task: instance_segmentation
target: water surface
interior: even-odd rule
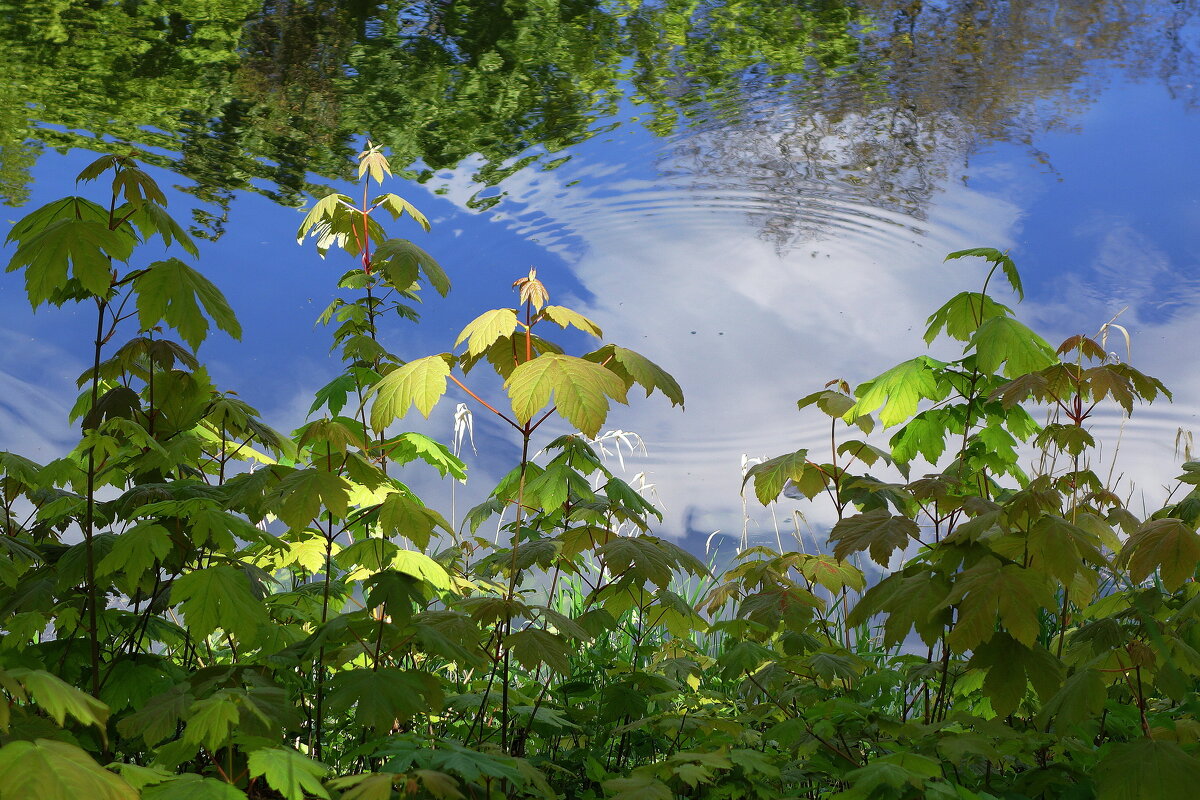
[[[641,434],[650,453],[626,462],[630,472],[646,472],[667,512],[662,533],[700,544],[714,531],[750,535],[774,540],[772,517],[738,496],[743,456],[767,456],[827,441],[826,423],[795,412],[794,400],[836,377],[858,382],[921,350],[924,318],[950,294],[978,284],[983,273],[966,263],[942,264],[944,253],[971,245],[1011,248],[1030,290],[1021,315],[1052,340],[1094,330],[1117,314],[1133,336],[1133,363],[1174,388],[1177,403],[1138,411],[1120,435],[1122,487],[1153,499],[1174,473],[1176,431],[1195,426],[1200,377],[1192,362],[1199,333],[1200,234],[1197,2],[783,2],[535,2],[377,3],[346,0],[100,3],[0,2],[0,39],[10,57],[0,114],[0,197],[13,206],[38,205],[69,191],[70,177],[100,149],[136,150],[174,191],[171,205],[203,237],[201,267],[228,293],[247,330],[242,344],[213,340],[201,350],[216,376],[286,430],[302,422],[313,391],[337,372],[324,332],[311,326],[345,265],[295,245],[296,206],[350,178],[350,158],[366,136],[386,145],[406,176],[392,185],[432,217],[434,232],[405,231],[442,260],[456,282],[450,299],[427,301],[423,325],[389,330],[392,348],[408,358],[445,350],[460,326],[484,308],[510,303],[510,282],[535,264],[560,303],[577,304],[604,326],[606,338],[641,351],[674,373],[688,394],[685,413],[653,398],[616,409],[609,426]],[[70,445],[65,416],[86,353],[86,323],[65,309],[28,313],[18,279],[0,282],[0,446],[48,459]],[[478,417],[470,494],[484,492],[514,455],[506,431]],[[449,439],[454,402],[437,410],[427,429]],[[1097,425],[1115,439],[1121,420],[1113,415]],[[829,519],[819,507],[805,510],[815,527]],[[429,484],[432,503],[450,490]]]

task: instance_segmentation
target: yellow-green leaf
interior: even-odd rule
[[[843,417],[846,422],[853,422],[859,417],[872,413],[883,406],[878,418],[885,428],[898,424],[915,414],[921,399],[940,400],[948,394],[950,386],[940,378],[937,371],[946,364],[925,356],[919,356],[889,369],[874,379],[863,384],[857,388],[858,400]]]
[[[554,322],[564,329],[569,326],[573,326],[580,330],[598,338],[603,337],[603,333],[598,325],[585,316],[567,307],[554,305],[547,305],[540,312],[542,316]]]
[[[504,383],[518,420],[525,423],[546,406],[553,395],[557,412],[584,434],[593,437],[597,435],[607,416],[610,399],[626,403],[626,386],[614,373],[595,363],[571,356],[549,353],[518,366]]]
[[[249,579],[243,572],[230,566],[221,565],[192,571],[175,579],[171,591],[171,603],[180,605],[188,627],[194,637],[202,640],[219,627],[234,634],[238,639],[247,642],[253,639],[261,626],[268,622],[266,610],[261,601],[253,595]]]
[[[610,344],[586,355],[586,360],[602,364],[618,375],[628,390],[635,382],[644,389],[648,398],[654,390],[660,391],[675,405],[684,406],[684,397],[681,387],[671,375],[656,364],[640,354],[622,347]]]
[[[454,342],[455,348],[466,340],[468,356],[477,356],[483,353],[498,339],[512,334],[517,323],[517,317],[515,311],[509,307],[487,311],[477,317],[465,326]]]
[[[34,741],[12,741],[0,748],[0,800],[138,800],[138,792],[120,777],[104,769],[90,756],[77,746],[63,742],[38,739]]]
[[[437,355],[411,361],[386,375],[372,390],[375,396],[371,414],[371,426],[377,431],[382,431],[396,419],[405,415],[413,404],[423,416],[428,417],[435,405],[446,392],[450,366],[445,356]]]

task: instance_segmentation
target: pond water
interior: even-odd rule
[[[1200,4],[1195,0],[1094,3],[888,0],[816,1],[459,0],[447,2],[201,0],[127,3],[0,0],[0,40],[7,56],[0,108],[0,196],[9,206],[35,206],[66,193],[77,169],[116,141],[134,146],[172,192],[172,210],[204,237],[200,267],[228,294],[246,329],[242,343],[213,339],[200,352],[215,376],[287,431],[303,422],[313,391],[338,372],[325,331],[312,326],[347,263],[325,262],[293,238],[306,195],[345,186],[351,157],[367,135],[409,169],[390,186],[431,216],[433,233],[403,230],[439,259],[456,284],[449,299],[426,298],[423,323],[388,331],[391,347],[407,358],[444,351],[462,325],[482,310],[511,303],[511,282],[535,264],[557,303],[574,304],[601,324],[608,339],[640,351],[676,375],[688,398],[683,413],[655,397],[615,409],[607,427],[639,433],[649,452],[625,460],[629,473],[645,472],[666,512],[661,532],[698,548],[712,535],[775,539],[772,516],[739,496],[743,459],[823,445],[829,429],[818,417],[796,414],[795,400],[837,377],[857,383],[922,350],[925,317],[953,293],[980,285],[983,270],[966,262],[942,263],[951,250],[979,246],[1010,249],[1027,282],[1021,317],[1053,341],[1097,329],[1116,314],[1132,336],[1132,362],[1168,383],[1177,400],[1096,422],[1119,446],[1123,492],[1152,503],[1177,469],[1177,432],[1195,427],[1200,394],[1196,355],[1200,332],[1200,62]],[[48,460],[71,445],[66,415],[86,356],[87,322],[66,309],[28,312],[19,278],[0,277],[0,447]],[[457,503],[485,492],[514,456],[506,431],[477,415],[471,482]],[[454,398],[416,426],[449,440]],[[414,478],[431,503],[444,503],[450,488]],[[829,519],[819,507],[805,512],[817,528]]]

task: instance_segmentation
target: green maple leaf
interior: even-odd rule
[[[199,251],[195,244],[185,231],[166,211],[163,206],[155,202],[139,204],[132,214],[130,219],[140,232],[144,240],[157,233],[165,246],[169,247],[173,241],[178,241],[185,251],[193,256],[198,256]]]
[[[222,565],[191,571],[175,579],[171,589],[171,603],[180,605],[188,627],[193,636],[202,640],[218,628],[229,631],[244,643],[252,641],[261,626],[268,622],[266,610],[261,601],[253,595],[249,579],[243,572],[230,566]]]
[[[854,399],[840,392],[828,388],[820,391],[812,393],[797,401],[797,407],[801,410],[814,404],[827,415],[835,419],[843,417],[854,405]]]
[[[1056,694],[1045,702],[1039,714],[1039,723],[1043,726],[1050,720],[1054,721],[1057,730],[1061,733],[1073,725],[1094,720],[1101,715],[1107,696],[1107,688],[1102,674],[1097,669],[1085,668],[1079,670],[1067,678]]]
[[[428,546],[436,527],[452,533],[451,526],[440,513],[421,504],[415,499],[401,492],[395,492],[388,495],[379,506],[378,522],[388,536],[405,536],[417,547],[423,549]]]
[[[604,781],[602,785],[611,800],[672,800],[675,796],[674,792],[663,782],[650,776],[636,776],[625,778],[617,778]]]
[[[873,413],[882,406],[879,418],[885,428],[898,424],[915,414],[920,399],[940,400],[948,394],[951,387],[939,373],[947,364],[925,356],[920,356],[893,367],[872,380],[860,385],[856,391],[859,399],[843,417],[846,422],[852,423],[860,417]]]
[[[372,202],[372,206],[381,206],[392,214],[393,219],[399,219],[406,214],[413,218],[426,232],[430,232],[430,223],[423,213],[405,199],[393,193],[388,193],[375,198]]]
[[[63,742],[38,739],[12,741],[0,748],[0,800],[78,800],[83,797],[92,800],[138,800],[139,793],[122,778],[104,769],[90,756],[77,746]]]
[[[1006,306],[996,302],[986,295],[974,292],[962,292],[947,302],[927,319],[926,343],[931,343],[943,329],[949,337],[963,342],[967,342],[985,320],[1000,316],[1011,316],[1012,310]]]
[[[848,618],[848,625],[861,625],[877,614],[885,614],[883,643],[889,648],[904,642],[911,630],[915,630],[926,644],[932,646],[944,634],[946,626],[952,621],[951,611],[943,603],[950,592],[950,586],[943,577],[933,574],[925,567],[892,574],[870,588],[852,610]]]
[[[791,453],[779,456],[751,466],[744,476],[742,484],[743,492],[747,482],[753,479],[755,495],[761,504],[766,505],[777,500],[789,481],[796,483],[800,482],[807,471],[817,469],[810,466],[807,457],[807,449],[802,449]]]
[[[19,680],[36,704],[62,727],[68,717],[87,725],[97,726],[103,734],[109,715],[109,707],[99,700],[67,683],[51,673],[42,670],[12,669],[6,674]]]
[[[380,271],[391,285],[403,291],[408,290],[422,274],[442,297],[446,296],[451,288],[450,280],[441,266],[429,253],[411,241],[403,239],[388,239],[377,247],[371,259],[372,268]]]
[[[200,273],[178,259],[173,258],[153,263],[133,280],[139,324],[146,331],[162,321],[179,332],[180,337],[195,349],[207,338],[209,319],[234,339],[240,339],[242,331],[232,309],[219,289]]]
[[[1132,535],[1127,539],[1119,554],[1119,563],[1126,565],[1133,581],[1142,582],[1157,568],[1167,590],[1173,592],[1193,577],[1200,558],[1200,534],[1181,520],[1172,517],[1147,521]]]
[[[126,261],[131,255],[133,242],[131,237],[110,229],[101,220],[68,218],[56,220],[22,241],[6,270],[10,272],[24,267],[26,288],[30,302],[35,308],[55,296],[56,292],[66,288],[69,274],[85,290],[95,296],[106,297],[112,285],[113,273],[112,261]]]
[[[339,790],[341,800],[393,800],[393,787],[397,781],[403,781],[407,776],[402,773],[381,772],[346,776],[334,779],[329,782],[329,786]]]
[[[214,752],[227,743],[233,729],[237,726],[240,716],[238,703],[234,696],[226,690],[197,701],[192,704],[187,713],[183,741],[195,745],[201,745]]]
[[[69,196],[51,202],[27,214],[14,224],[6,238],[6,242],[16,242],[20,245],[43,231],[57,221],[80,219],[101,223],[107,227],[109,220],[108,210],[98,204],[79,196]],[[128,238],[130,253],[137,240],[128,228],[119,229]]]
[[[242,790],[231,784],[215,778],[208,778],[193,774],[184,774],[145,788],[142,792],[142,800],[246,800],[247,796]]]
[[[641,355],[631,350],[610,344],[584,356],[586,360],[603,364],[611,371],[617,374],[628,389],[635,383],[644,389],[648,398],[655,389],[659,391],[671,401],[672,405],[684,406],[684,396],[681,388],[675,379],[658,365]]]
[[[1045,448],[1052,443],[1059,449],[1073,456],[1077,456],[1081,454],[1087,449],[1095,446],[1095,439],[1087,429],[1072,424],[1058,423],[1053,423],[1045,426],[1036,439],[1036,444],[1040,447]]]
[[[443,566],[428,556],[421,553],[409,550],[399,550],[393,558],[392,567],[397,571],[415,577],[428,583],[435,589],[441,591],[448,591],[451,587],[450,577]]]
[[[926,410],[918,414],[893,435],[888,444],[892,449],[892,458],[898,463],[907,463],[919,455],[930,464],[935,464],[946,448],[946,440],[953,417],[946,409],[936,408]]]
[[[536,669],[539,665],[544,664],[560,675],[568,675],[572,672],[569,657],[571,650],[566,639],[558,634],[534,628],[529,628],[511,634],[504,639],[505,645],[520,664],[530,670]]]
[[[602,331],[597,324],[585,316],[567,307],[554,305],[547,305],[540,311],[540,316],[550,320],[554,322],[565,330],[568,326],[573,326],[582,331],[598,338],[604,337]]]
[[[516,313],[511,307],[486,311],[477,317],[464,327],[454,342],[454,348],[466,341],[468,356],[480,356],[494,343],[501,338],[511,336],[517,323]]]
[[[446,391],[451,368],[446,355],[436,355],[411,361],[387,374],[372,389],[374,400],[371,412],[371,427],[377,431],[382,431],[396,419],[404,416],[413,404],[426,419]]]
[[[142,522],[127,530],[117,537],[111,550],[97,565],[97,574],[106,575],[121,571],[128,575],[135,585],[155,562],[163,559],[172,551],[173,547],[169,532],[159,524]]]
[[[1099,401],[1110,395],[1128,413],[1133,413],[1134,391],[1131,381],[1119,371],[1104,365],[1084,369],[1083,378],[1092,398]]]
[[[387,440],[382,446],[390,460],[400,464],[404,464],[419,459],[432,466],[444,477],[449,475],[459,480],[466,479],[466,468],[464,463],[445,445],[425,435],[413,432],[406,432]]]
[[[1029,533],[1028,546],[1031,567],[1036,567],[1054,576],[1067,586],[1076,574],[1091,569],[1088,565],[1102,566],[1106,562],[1098,547],[1099,543],[1096,536],[1058,516],[1049,514],[1039,518]]]
[[[708,575],[708,569],[694,556],[673,543],[651,536],[616,537],[595,549],[613,575],[628,574],[636,578],[665,588],[670,582],[675,571],[681,570],[693,575]]]
[[[338,376],[316,392],[308,413],[311,415],[323,406],[327,407],[331,414],[337,415],[345,406],[349,393],[353,392],[359,387],[354,374],[347,373]],[[376,380],[380,377],[376,373]]]
[[[976,648],[967,668],[984,670],[983,693],[991,702],[993,710],[1003,718],[1015,711],[1024,697],[1030,682],[1043,700],[1050,698],[1060,687],[1063,667],[1060,661],[1040,645],[1026,646],[1006,633],[1000,632]]]
[[[442,708],[442,689],[440,680],[433,674],[417,671],[405,671],[393,668],[382,668],[378,670],[358,669],[336,673],[329,682],[328,706],[332,713],[342,713],[354,706],[356,724],[386,733],[398,721],[405,721],[420,713],[437,712]]]
[[[297,529],[307,526],[325,508],[341,518],[347,514],[349,499],[349,485],[345,479],[334,473],[315,468],[294,471],[286,475],[276,487],[275,496],[278,501],[278,515],[290,528]]]
[[[1004,364],[1003,374],[1010,378],[1035,372],[1051,365],[1057,363],[1053,348],[1041,337],[1019,321],[1009,317],[993,317],[982,324],[968,342],[967,349],[975,349],[977,368],[986,373],[995,373]]]
[[[828,538],[835,543],[834,556],[839,559],[844,559],[853,554],[868,549],[873,560],[886,568],[894,551],[904,548],[911,541],[919,540],[920,527],[912,520],[906,517],[893,515],[883,507],[841,520],[833,528]]]
[[[549,353],[517,366],[504,384],[519,422],[526,423],[554,397],[557,412],[585,435],[592,437],[597,435],[607,416],[610,398],[622,403],[626,403],[626,386],[616,374],[593,362],[571,356]]]
[[[802,575],[832,592],[837,593],[848,587],[860,592],[865,588],[866,582],[863,572],[852,564],[830,556],[817,554],[809,556],[799,563],[798,568]]]
[[[973,649],[994,636],[997,616],[1007,632],[1023,645],[1032,646],[1040,632],[1040,612],[1044,609],[1056,609],[1057,605],[1052,586],[1046,576],[1015,564],[1004,564],[989,555],[960,575],[952,593],[942,606],[959,605],[958,621],[947,638],[948,643],[955,652],[963,652]]]
[[[1200,760],[1186,752],[1175,742],[1142,738],[1130,743],[1114,744],[1093,768],[1098,800],[1173,800],[1192,796],[1200,776]]]
[[[308,235],[317,239],[316,248],[323,258],[331,247],[338,246],[353,256],[362,252],[367,244],[362,235],[362,214],[353,204],[351,198],[342,194],[332,193],[316,203],[306,215],[297,232],[297,242],[301,244]],[[373,219],[367,218],[367,234],[370,240],[382,243],[387,238],[383,228]]]
[[[972,248],[949,253],[943,261],[973,256],[985,258],[989,263],[1000,266],[1013,289],[1017,294],[1019,299],[1023,300],[1023,289],[1019,273],[1012,259],[1006,253],[993,248]]]
[[[250,753],[247,764],[251,778],[264,777],[267,784],[287,800],[302,800],[312,796],[329,799],[329,795],[319,780],[329,772],[329,767],[295,750],[288,748],[263,748]]]
[[[193,701],[192,695],[177,686],[153,697],[138,709],[118,722],[117,727],[122,735],[130,738],[140,736],[151,748],[176,733],[178,723],[183,717]]]

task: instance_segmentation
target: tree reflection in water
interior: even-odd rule
[[[693,4],[628,0],[452,0],[440,2],[368,2],[364,0],[149,0],[119,3],[0,0],[0,34],[10,75],[0,86],[0,200],[18,206],[28,197],[31,169],[43,147],[103,150],[120,141],[184,178],[202,206],[195,211],[198,233],[218,237],[236,191],[253,191],[293,206],[322,181],[346,177],[358,136],[383,143],[422,182],[478,153],[483,159],[475,178],[486,188],[531,163],[551,168],[568,159],[571,146],[626,121],[631,102],[646,129],[674,140],[662,153],[663,165],[715,190],[752,186],[763,236],[782,249],[836,221],[838,206],[850,203],[886,218],[920,219],[932,193],[980,148],[995,142],[1021,143],[1038,160],[1037,135],[1069,126],[1109,80],[1159,80],[1184,102],[1195,103],[1196,51],[1188,29],[1196,20],[1197,0],[1089,3],[887,0],[723,0]],[[476,208],[501,202],[494,191],[471,201]]]

